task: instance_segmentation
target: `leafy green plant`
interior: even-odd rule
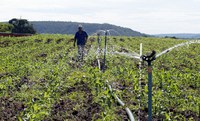
[[[24,108],[16,115],[16,120],[53,120],[55,119],[64,120],[68,118],[72,120],[81,119],[85,117],[92,120],[124,120],[128,119],[126,113],[122,111],[122,107],[118,106],[107,87],[107,81],[116,89],[115,92],[131,110],[135,114],[137,114],[139,105],[138,96],[140,93],[141,111],[142,113],[141,120],[146,120],[147,114],[147,77],[146,64],[143,65],[142,86],[142,90],[141,95],[139,90],[138,83],[140,73],[138,69],[138,60],[111,53],[114,51],[129,53],[139,53],[139,44],[143,43],[144,53],[155,49],[158,53],[172,46],[187,41],[185,40],[176,40],[168,38],[153,38],[131,37],[109,37],[108,46],[108,53],[105,73],[99,72],[96,55],[97,44],[88,42],[86,50],[90,50],[82,63],[76,60],[77,49],[73,47],[72,35],[64,35],[50,34],[48,35],[36,35],[29,37],[22,37],[18,38],[10,37],[0,37],[0,99],[10,98],[23,104]],[[158,58],[153,64],[153,118],[159,120],[199,120],[199,116],[200,95],[199,91],[200,85],[199,81],[200,79],[200,59],[199,54],[200,48],[200,44],[192,44],[187,47],[181,47],[170,52]],[[8,111],[16,109],[8,106],[7,108],[0,108],[1,112],[13,113]],[[0,119],[5,118],[0,112]],[[86,115],[83,110],[90,113]],[[0,106],[4,104],[0,101]],[[101,54],[99,59],[103,58]]]

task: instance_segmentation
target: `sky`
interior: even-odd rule
[[[27,19],[30,21],[69,21],[78,22],[101,23],[108,23],[124,27],[127,27],[140,32],[148,34],[177,33],[200,33],[200,0],[1,0],[0,5],[0,21],[7,21],[13,18],[20,18]]]

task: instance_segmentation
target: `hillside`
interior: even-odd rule
[[[159,53],[175,45],[187,42],[186,40],[178,40],[167,38],[154,38],[132,37],[109,37],[106,60],[106,69],[104,73],[99,70],[98,61],[102,65],[103,51],[97,56],[98,47],[102,50],[104,47],[104,41],[101,41],[101,47],[97,43],[89,40],[86,46],[86,50],[87,54],[83,61],[77,61],[77,48],[73,47],[73,35],[57,35],[50,34],[46,35],[40,34],[28,37],[0,37],[0,56],[1,60],[0,67],[0,120],[4,121],[27,120],[43,121],[62,120],[82,121],[86,120],[93,121],[101,120],[110,121],[118,121],[129,120],[124,107],[129,107],[136,120],[147,121],[147,116],[148,108],[147,104],[148,100],[148,81],[147,64],[141,64],[142,68],[141,73],[138,67],[139,63],[139,58],[134,58],[134,55],[138,56],[140,48],[140,43],[143,43],[143,54],[154,50]],[[200,90],[200,64],[199,60],[200,44],[192,44],[187,46],[183,46],[172,50],[156,59],[152,64],[153,68],[153,103],[152,107],[153,113],[153,121],[163,120],[182,121],[199,121]],[[125,106],[120,106],[113,96],[118,95],[121,100],[125,103]],[[113,91],[111,92],[108,84],[112,87]]]
[[[177,34],[158,34],[154,36],[161,37],[174,37],[184,39],[200,39],[200,34],[184,33],[181,33]]]
[[[90,35],[94,34],[97,30],[106,30],[111,29],[115,31],[111,31],[111,35],[131,36],[144,36],[146,35],[139,32],[133,30],[129,28],[126,28],[109,24],[102,24],[90,23],[86,23],[68,22],[64,22],[46,21],[39,21],[41,22],[34,21],[36,22],[31,22],[38,33],[62,34],[74,34],[77,30],[77,26],[80,24],[82,24],[84,28],[88,33]]]

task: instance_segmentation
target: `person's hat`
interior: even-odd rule
[[[83,26],[81,24],[77,27],[79,28],[83,28]]]

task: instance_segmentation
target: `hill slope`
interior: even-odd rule
[[[146,35],[139,32],[133,30],[129,28],[126,28],[109,24],[102,24],[90,23],[86,23],[68,22],[63,22],[47,21],[43,21],[39,22],[35,21],[36,22],[31,22],[38,33],[42,33],[59,34],[74,34],[77,30],[77,26],[80,24],[82,24],[85,30],[91,35],[95,33],[96,31],[101,30],[106,30],[111,29],[116,31],[117,32],[111,31],[111,35],[115,35],[130,36],[144,36]]]

